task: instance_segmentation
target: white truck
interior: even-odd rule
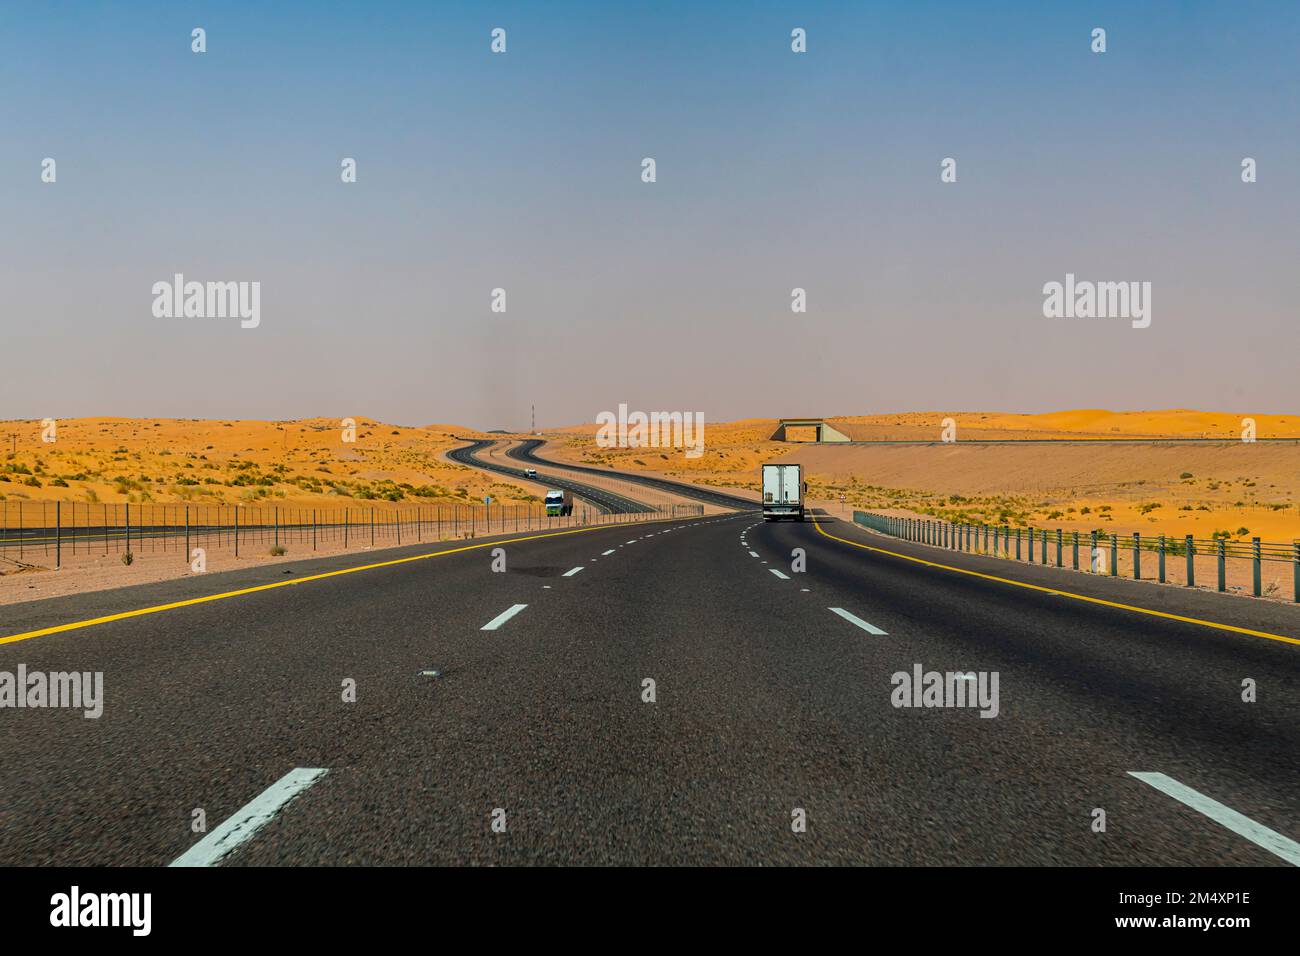
[[[804,498],[807,488],[802,479],[801,464],[763,464],[761,488],[763,517],[766,522],[789,518],[800,521],[804,520]]]
[[[567,490],[548,490],[544,500],[546,516],[570,516],[573,512],[573,498],[571,492]]]

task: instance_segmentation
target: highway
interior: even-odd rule
[[[103,672],[103,716],[91,720],[70,709],[8,709],[0,735],[0,863],[262,865],[467,864],[1300,865],[1300,644],[1300,612],[1285,605],[1018,565],[899,542],[823,514],[806,523],[765,524],[752,513],[410,547],[277,565],[0,608],[0,670]],[[996,717],[971,707],[897,707],[894,675],[922,670],[999,675]],[[1256,702],[1242,702],[1242,680],[1254,681]],[[190,829],[201,808],[208,831]],[[492,570],[500,546],[507,569]]]
[[[625,514],[643,513],[654,510],[651,505],[618,495],[601,488],[551,474],[543,474],[539,471],[538,479],[528,479],[558,489],[567,490],[589,502],[602,513]],[[501,465],[491,460],[477,457],[478,453],[498,443],[491,440],[482,440],[446,453],[448,458],[461,464],[521,479],[526,479],[525,469]]]
[[[621,480],[684,496],[704,503],[742,510],[755,510],[760,506],[757,500],[658,477],[632,472],[615,472],[605,469],[566,463],[542,458],[536,454],[537,450],[546,443],[544,439],[528,439],[508,451],[509,457],[535,467],[559,467],[572,471],[600,475],[615,475]]]

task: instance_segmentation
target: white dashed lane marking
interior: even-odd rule
[[[831,607],[829,610],[858,627],[874,635],[887,636],[887,632],[880,629],[845,610],[843,608]]]
[[[310,768],[296,768],[278,780],[170,864],[173,867],[211,867],[250,839],[288,803],[326,773],[326,769]]]
[[[481,630],[496,630],[513,617],[528,606],[527,604],[516,604],[511,607],[497,616],[481,628]]]
[[[1248,840],[1295,866],[1300,866],[1300,844],[1162,773],[1129,771],[1130,775],[1188,806]]]

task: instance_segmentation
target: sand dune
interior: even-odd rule
[[[0,422],[3,452],[0,456],[0,499],[5,501],[186,502],[214,504],[282,503],[287,505],[338,504],[357,499],[381,508],[403,502],[480,503],[485,494],[510,502],[536,500],[534,489],[497,479],[442,458],[445,451],[459,444],[455,436],[478,437],[476,430],[446,424],[421,428],[392,425],[356,416],[355,442],[345,442],[339,419],[311,419],[292,422],[92,418],[58,421],[55,443],[43,443],[40,421]]]
[[[1222,531],[1237,539],[1257,535],[1267,540],[1290,541],[1300,535],[1300,445],[1240,442],[1242,415],[1186,410],[1135,412],[1076,410],[1037,415],[990,412],[926,412],[828,418],[856,439],[937,441],[944,417],[956,420],[958,443],[933,446],[869,446],[783,443],[768,440],[778,422],[770,418],[707,425],[705,454],[687,460],[678,448],[597,448],[594,424],[555,432],[556,456],[628,470],[643,470],[707,484],[753,488],[763,461],[798,461],[805,464],[813,496],[836,501],[842,493],[848,504],[965,520],[1055,527],[1205,536]],[[965,445],[962,439],[1200,438],[1224,438],[1223,444]],[[1258,437],[1300,438],[1300,414],[1261,414],[1254,417]]]
[[[966,520],[1206,536],[1216,532],[1286,541],[1300,536],[1300,445],[1240,442],[1241,415],[1185,410],[1135,412],[1077,410],[1035,415],[983,412],[923,412],[830,419],[856,436],[934,440],[945,416],[956,419],[959,442],[945,446],[838,446],[770,442],[776,420],[752,419],[707,425],[704,455],[688,460],[678,448],[597,448],[594,424],[548,432],[548,457],[658,474],[708,485],[753,489],[763,461],[786,460],[805,463],[813,496],[861,507],[885,508]],[[0,424],[0,501],[181,502],[307,506],[361,501],[384,508],[399,503],[474,503],[487,494],[504,503],[536,500],[536,486],[499,479],[444,459],[459,437],[482,437],[482,433],[457,425],[398,426],[358,417],[355,442],[345,443],[338,419],[312,419],[291,422],[101,419],[60,420],[55,444],[42,443],[39,421]],[[1207,445],[963,445],[968,438],[1024,438],[1225,437],[1225,442]],[[1259,437],[1300,437],[1300,414],[1254,415]]]

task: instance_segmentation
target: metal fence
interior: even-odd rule
[[[387,507],[302,508],[294,507],[190,504],[106,504],[57,501],[0,501],[0,562],[21,565],[39,562],[58,568],[70,556],[118,553],[136,556],[173,553],[188,564],[192,548],[261,555],[280,548],[304,551],[381,547],[527,531],[627,523],[657,518],[699,517],[704,506],[687,504],[666,505],[633,514],[610,514],[577,505],[569,516],[547,516],[544,504],[446,504]]]
[[[1055,529],[966,524],[854,511],[854,523],[902,539],[937,547],[1112,576],[1122,576],[1197,587],[1199,580],[1221,592],[1229,590],[1229,579],[1249,573],[1250,591],[1254,596],[1279,597],[1281,580],[1290,568],[1292,600],[1300,603],[1300,541],[1288,543],[1262,542],[1257,536],[1249,541],[1172,536],[1070,531]],[[1265,577],[1273,578],[1266,587]]]

